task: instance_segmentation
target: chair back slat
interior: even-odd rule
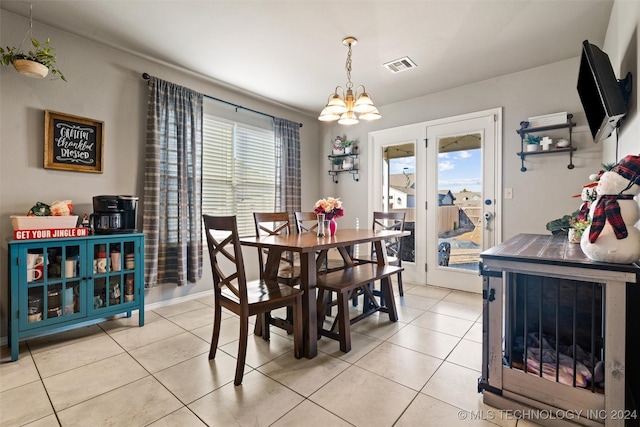
[[[256,236],[274,235],[285,234],[290,234],[291,230],[289,216],[288,212],[263,213],[265,212],[253,212]],[[258,251],[259,264],[261,265],[260,276],[262,279],[268,253],[268,249],[259,250]],[[288,268],[292,268],[294,263],[293,258],[293,254],[290,252],[282,252],[281,261]]]
[[[220,298],[223,289],[227,289],[238,298],[241,305],[248,305],[245,270],[241,247],[238,234],[236,216],[215,216],[203,215],[208,248],[213,275],[215,298]]]
[[[318,222],[316,212],[295,212],[295,216],[297,228],[297,232],[300,234],[310,232],[317,233]]]
[[[372,230],[391,230],[404,231],[406,212],[385,212],[375,211],[373,217],[373,221]],[[389,238],[384,241],[388,256],[395,258],[396,262],[393,263],[396,265],[401,266],[401,254],[402,238]],[[372,256],[374,256],[374,250],[372,246]]]

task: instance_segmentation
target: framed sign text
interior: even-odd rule
[[[103,173],[104,127],[104,122],[96,120],[45,110],[44,151],[44,168],[84,172]]]

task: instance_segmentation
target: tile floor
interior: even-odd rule
[[[212,330],[212,296],[146,311],[146,326],[137,327],[137,316],[115,319],[57,334],[21,342],[19,361],[11,363],[8,348],[2,348],[0,370],[0,426],[232,426],[454,426],[461,425],[494,426],[491,421],[463,419],[464,411],[489,411],[476,390],[481,364],[481,295],[405,283],[405,296],[397,300],[400,321],[392,324],[384,314],[372,316],[352,326],[352,352],[340,353],[337,342],[324,337],[320,340],[317,358],[296,360],[292,355],[293,341],[283,331],[272,327],[271,342],[250,335],[243,385],[237,388],[233,384],[238,334],[238,319],[227,312],[223,321],[218,353],[214,361],[207,360]],[[493,419],[494,423],[516,427],[516,419]],[[518,426],[534,424],[520,420]]]

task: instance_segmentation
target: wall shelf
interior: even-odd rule
[[[572,129],[576,124],[572,120],[573,114],[567,114],[567,119],[566,123],[530,128],[524,128],[522,127],[516,131],[521,136],[521,151],[517,153],[521,160],[521,172],[527,171],[527,169],[524,165],[525,157],[533,155],[550,154],[565,153],[569,153],[569,163],[567,167],[569,169],[573,169],[572,156],[573,152],[577,150],[572,144]],[[559,129],[568,129],[568,136],[569,146],[560,148],[550,148],[549,150],[529,151],[525,151],[525,137],[529,134],[549,131]]]
[[[359,182],[359,175],[358,160],[359,154],[349,153],[351,154],[338,154],[328,155],[328,158],[334,166],[339,165],[341,169],[332,169],[327,172],[332,178],[334,183],[338,184],[338,175],[342,173],[350,173],[355,182]],[[343,169],[342,166],[345,162],[346,159],[346,163],[353,165],[351,168]]]

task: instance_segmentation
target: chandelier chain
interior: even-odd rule
[[[347,89],[351,89],[353,87],[353,83],[351,81],[351,72],[352,58],[351,60],[352,54],[352,45],[350,42],[348,45],[348,53],[345,66],[348,82],[347,80],[346,87]]]

